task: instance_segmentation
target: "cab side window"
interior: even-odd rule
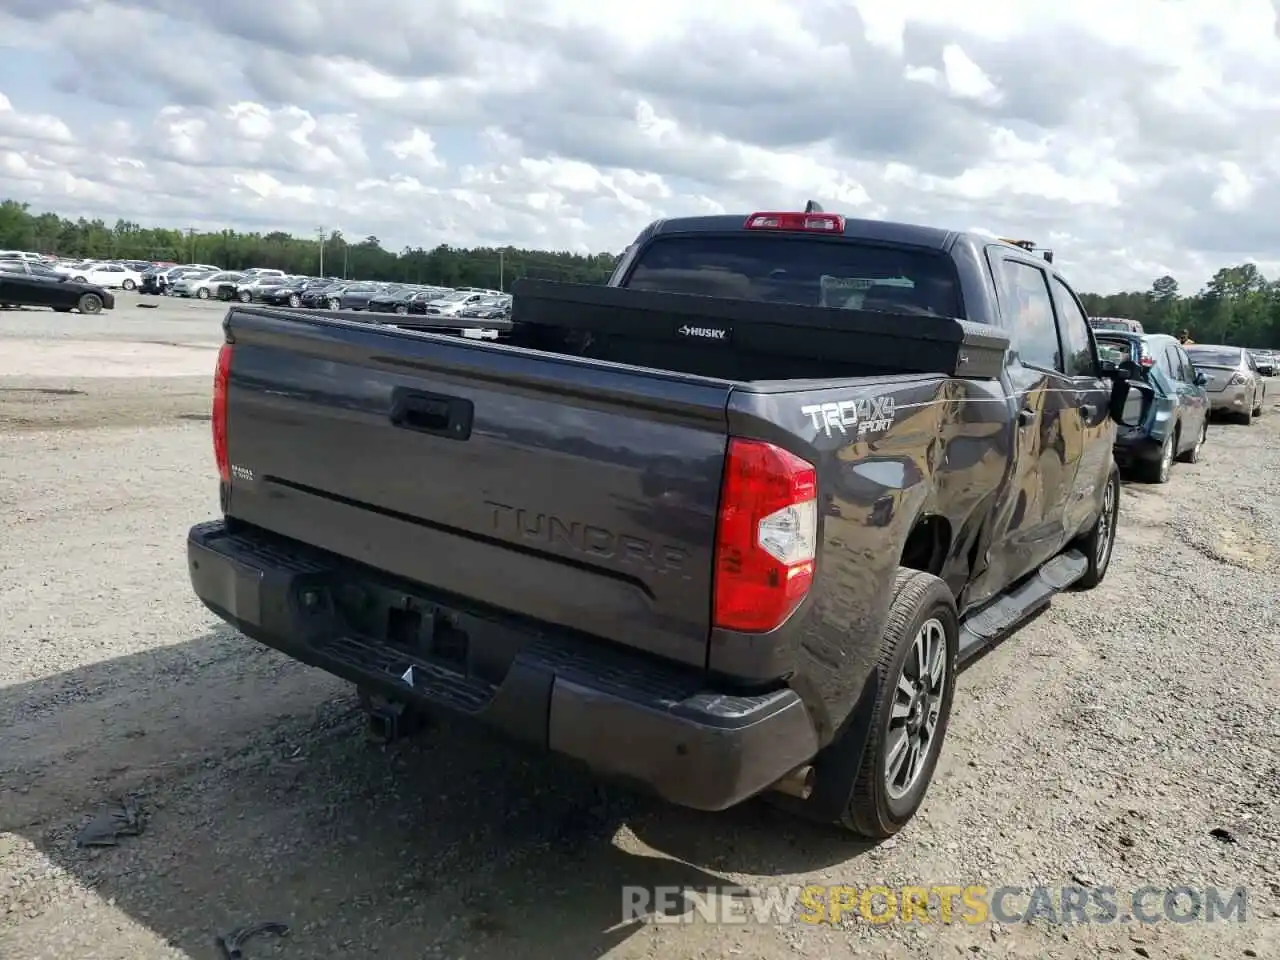
[[[1010,333],[1023,363],[1047,370],[1063,372],[1064,368],[1052,300],[1045,272],[1038,267],[1010,259],[1000,259],[1000,273],[1006,296],[1002,311],[1010,324]]]
[[[1066,284],[1057,277],[1052,277],[1051,284],[1065,354],[1064,358],[1065,372],[1070,376],[1097,376],[1097,368],[1088,321],[1078,302]]]

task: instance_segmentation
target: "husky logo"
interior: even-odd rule
[[[829,437],[833,436],[833,430],[844,436],[852,435],[858,438],[887,430],[893,423],[896,406],[893,396],[877,396],[871,397],[808,405],[801,408],[801,413],[810,418],[814,429]]]
[[[728,340],[729,329],[725,328],[702,326],[693,326],[686,324],[677,329],[677,333],[685,337],[693,337],[719,341]]]

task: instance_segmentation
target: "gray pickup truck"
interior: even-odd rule
[[[461,714],[688,807],[719,811],[762,793],[802,814],[876,838],[898,832],[921,804],[947,729],[957,669],[1025,622],[1060,590],[1096,586],[1110,564],[1119,504],[1113,421],[1135,422],[1146,402],[1142,384],[1100,366],[1085,311],[1052,264],[1010,243],[922,226],[849,219],[810,206],[808,211],[660,220],[630,246],[607,286],[518,282],[510,319],[492,323],[494,340],[463,336],[446,316],[409,330],[335,313],[232,306],[214,378],[213,434],[224,518],[190,529],[189,577],[200,600],[247,636],[355,683],[372,717],[390,733],[435,710]]]

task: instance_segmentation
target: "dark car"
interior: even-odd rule
[[[1259,350],[1255,351],[1251,351],[1251,355],[1258,370],[1263,376],[1270,377],[1275,375],[1277,362],[1275,354],[1269,350]]]
[[[95,314],[114,307],[114,296],[101,286],[72,280],[41,265],[15,261],[0,263],[0,306],[30,306],[49,307],[58,312],[78,311],[84,314]]]
[[[371,297],[364,308],[371,312],[407,314],[409,310],[408,303],[422,291],[412,288],[403,288],[399,289],[387,289]]]
[[[265,304],[290,307],[295,308],[303,306],[303,297],[310,290],[325,286],[327,282],[313,278],[293,278],[278,286],[265,288],[256,299]]]
[[[1113,425],[1152,388],[1101,366],[1080,299],[1052,264],[1019,247],[972,233],[831,214],[808,211],[663,219],[648,226],[626,251],[608,285],[517,280],[505,341],[461,340],[472,322],[438,314],[411,331],[318,316],[298,322],[267,309],[232,306],[214,371],[212,429],[222,517],[189,529],[188,570],[194,593],[216,614],[253,639],[356,684],[375,727],[392,736],[426,713],[444,712],[493,728],[689,807],[718,811],[765,793],[802,814],[877,839],[897,833],[921,806],[944,744],[959,668],[1007,637],[1064,590],[1099,585],[1112,559],[1120,498]],[[985,729],[991,743],[1020,731]]]
[[[501,319],[510,317],[512,308],[511,299],[503,297],[495,297],[464,307],[458,311],[457,316],[462,318],[483,319]]]
[[[1166,335],[1129,333],[1095,328],[1095,336],[1102,361],[1142,379],[1154,389],[1154,400],[1142,421],[1135,426],[1118,426],[1115,445],[1115,456],[1120,467],[1149,482],[1164,483],[1169,480],[1173,461],[1196,463],[1207,439],[1210,402],[1205,386],[1208,381],[1205,374],[1197,371],[1178,339]]]
[[[327,301],[330,308],[351,311],[357,311],[366,310],[370,301],[376,296],[385,295],[388,289],[385,285],[369,282],[357,282],[349,284],[337,291],[332,291],[327,294]]]
[[[152,267],[142,271],[138,289],[141,294],[157,295],[163,292],[162,277],[171,267]]]
[[[341,292],[352,283],[348,281],[329,281],[303,291],[300,302],[303,307],[315,309],[324,308],[335,310],[339,308]]]

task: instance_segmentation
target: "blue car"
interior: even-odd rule
[[[1153,388],[1154,398],[1139,426],[1133,427],[1118,426],[1114,450],[1116,461],[1121,469],[1151,483],[1168,483],[1174,461],[1196,463],[1207,436],[1210,407],[1205,374],[1197,370],[1177,339],[1167,335],[1095,329],[1094,334],[1103,366],[1129,370],[1134,379],[1141,379]]]

